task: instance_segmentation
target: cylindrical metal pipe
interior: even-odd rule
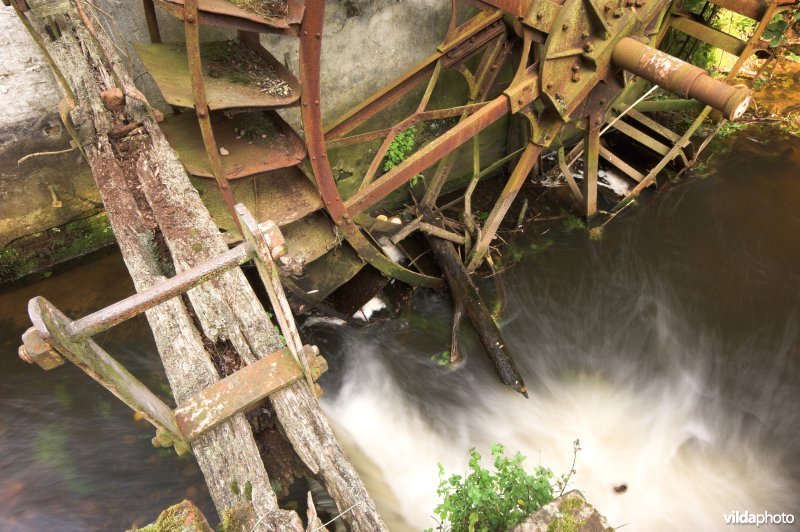
[[[710,77],[706,71],[629,37],[624,37],[616,45],[612,53],[612,62],[617,66],[658,85],[685,98],[694,98],[720,111],[728,120],[734,120],[742,115],[748,107],[752,97],[752,91],[745,87],[735,87]]]
[[[142,292],[137,293],[80,319],[72,322],[67,327],[67,333],[71,341],[81,341],[130,319],[161,303],[179,295],[215,276],[219,275],[250,260],[255,254],[252,244],[243,243],[225,253],[182,272]]]

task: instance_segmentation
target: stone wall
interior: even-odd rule
[[[102,209],[89,170],[76,150],[61,154],[32,157],[18,164],[18,160],[33,153],[67,150],[70,146],[68,134],[63,128],[56,112],[61,93],[46,61],[11,8],[0,5],[0,159],[0,282],[36,270],[49,268],[48,251],[58,248],[62,239],[78,236],[67,234],[79,227],[80,237],[89,247],[74,246],[74,253],[81,254],[110,241],[101,219],[96,216]],[[327,5],[322,70],[324,118],[330,120],[431,53],[440,42],[446,29],[450,3],[446,0],[330,0]],[[166,111],[164,103],[130,47],[130,42],[148,40],[141,3],[124,0],[95,0],[94,4],[111,17],[100,14],[104,30],[115,37],[120,48],[126,50],[140,86],[154,105]],[[278,59],[298,71],[298,39],[276,36],[264,36],[264,43]],[[183,41],[182,25],[167,14],[159,12],[163,40]],[[232,37],[232,33],[217,29],[204,28],[203,38],[207,40]],[[296,111],[288,110],[285,117],[296,126],[300,126]],[[34,261],[26,256],[31,248],[39,250]],[[98,238],[88,238],[86,231],[102,231]],[[60,253],[58,261],[71,258]]]

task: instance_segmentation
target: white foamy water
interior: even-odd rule
[[[528,457],[528,467],[541,464],[559,473],[568,471],[572,461],[572,441],[579,437],[581,446],[571,487],[579,488],[608,519],[611,526],[634,530],[716,530],[724,528],[723,515],[735,510],[781,512],[795,505],[791,482],[785,479],[781,465],[757,449],[732,445],[701,412],[703,404],[702,383],[687,374],[676,382],[654,384],[646,388],[613,386],[600,376],[581,375],[547,383],[546,389],[533,392],[527,401],[511,391],[474,389],[473,403],[448,412],[452,423],[444,434],[423,417],[419,406],[411,405],[368,344],[359,346],[358,365],[347,376],[339,397],[325,405],[328,415],[359,444],[352,459],[360,469],[371,461],[376,467],[364,479],[373,492],[382,514],[399,513],[405,522],[388,520],[391,530],[418,530],[435,525],[432,509],[437,505],[437,462],[443,463],[448,472],[465,472],[468,449],[475,446],[486,456],[492,442],[502,442],[510,452],[519,451]],[[618,495],[613,488],[626,483],[628,490]]]

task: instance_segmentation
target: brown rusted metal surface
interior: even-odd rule
[[[202,24],[223,26],[246,30],[251,30],[263,32],[277,32],[282,33],[299,24],[303,17],[304,5],[298,0],[288,0],[288,12],[284,15],[277,14],[270,18],[262,17],[241,8],[225,0],[199,0],[198,5]],[[157,0],[160,5],[167,11],[179,18],[183,18],[183,9],[185,2],[181,0]]]
[[[220,159],[220,153],[217,146],[211,122],[210,111],[206,98],[204,76],[201,59],[199,29],[197,0],[185,0],[184,26],[186,41],[186,48],[194,106],[207,156],[213,175],[227,208],[236,224],[241,229],[235,208],[235,200]]]
[[[324,18],[324,0],[308,0],[306,4],[307,11],[301,27],[300,48],[300,77],[302,90],[301,103],[301,114],[304,126],[307,148],[316,183],[328,212],[335,223],[340,222],[345,211],[344,204],[335,183],[328,159],[322,131],[320,77],[321,43]]]
[[[482,14],[478,15],[480,23],[464,24],[469,27],[464,32],[458,32],[453,41],[418,64],[403,76],[366,99],[363,103],[351,110],[333,123],[325,133],[326,140],[333,140],[343,136],[391,105],[395,103],[403,96],[430,77],[439,60],[443,60],[443,66],[448,67],[462,61],[473,54],[483,46],[505,31],[503,24],[499,19],[502,13]]]
[[[69,360],[112,393],[132,409],[139,413],[158,430],[160,442],[173,444],[180,455],[189,451],[189,447],[180,435],[172,410],[145,386],[91,339],[77,342],[70,340],[67,330],[70,320],[47,300],[41,297],[37,297],[29,301],[28,312],[34,327],[43,340],[47,342],[65,358]]]
[[[76,342],[84,340],[136,316],[157,305],[181,294],[213,277],[249,261],[255,255],[251,244],[244,243],[209,261],[202,263],[158,284],[147,290],[135,294],[66,325],[66,331],[70,340]]]
[[[267,111],[252,113],[240,113],[230,116],[212,112],[211,125],[218,148],[223,154],[220,159],[226,179],[233,180],[299,164],[306,156],[305,144],[296,132],[275,112]],[[206,149],[197,119],[188,112],[169,117],[161,125],[165,135],[189,173],[196,176],[214,178],[214,173],[210,162],[206,155]]]
[[[480,131],[484,129],[509,112],[509,103],[506,95],[501,95],[467,118],[455,128],[450,130],[416,152],[405,161],[353,196],[346,202],[347,210],[352,216],[359,214],[380,201],[388,194],[407,182],[414,176],[431,166],[444,156],[453,151]]]
[[[624,37],[615,46],[611,58],[614,64],[663,87],[683,97],[695,98],[720,111],[729,119],[736,119],[746,111],[752,97],[752,91],[745,87],[734,87],[710,77],[706,71],[628,37]]]
[[[285,84],[288,91],[286,95],[264,91],[257,85],[238,82],[233,80],[230,72],[215,72],[207,62],[201,62],[200,70],[203,74],[207,105],[213,110],[280,108],[296,105],[300,95],[299,83],[293,74],[265,50],[258,52],[267,67],[273,72],[275,79]],[[145,67],[155,82],[167,102],[175,107],[193,108],[196,102],[192,86],[192,73],[189,66],[191,62],[186,52],[192,49],[191,42],[186,44],[176,43],[150,44],[138,43],[134,46]],[[206,43],[199,47],[198,53],[202,55],[203,48],[210,46],[227,46],[227,43]],[[246,71],[240,76],[245,80],[249,75]],[[245,46],[240,43],[231,43],[230,46]]]
[[[234,373],[204,389],[175,409],[176,422],[181,434],[186,441],[190,442],[237,414],[248,411],[271,394],[303,378],[303,373],[294,360],[290,350],[286,348],[270,354],[254,363],[244,367]],[[316,347],[305,345],[300,353],[307,361],[313,379],[317,380],[327,369],[327,364]]]
[[[486,220],[479,238],[471,251],[467,264],[467,271],[472,272],[481,264],[502,221],[537,160],[542,147],[529,143],[523,152],[512,173],[493,208]]]
[[[156,14],[154,2],[153,0],[143,0],[143,7],[151,43],[162,43],[160,31]]]
[[[63,364],[64,360],[41,335],[35,328],[31,327],[25,331],[22,336],[23,345],[20,346],[18,353],[21,359],[30,364],[36,364],[45,370],[50,370]]]

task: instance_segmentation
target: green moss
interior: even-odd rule
[[[555,519],[548,524],[548,532],[578,532],[582,526],[586,525],[586,521],[577,519],[576,516],[585,503],[579,497],[569,497],[559,505],[560,516]]]
[[[18,239],[17,247],[0,249],[0,283],[13,281],[30,274],[47,270],[52,266],[87,254],[114,243],[115,239],[106,214],[102,213],[91,217],[72,222]]]
[[[241,505],[236,507],[227,509],[222,512],[222,521],[216,529],[220,532],[239,532],[242,530],[249,530],[248,524],[251,514],[251,508],[247,505]]]
[[[252,501],[252,483],[248,480],[245,485],[245,490],[244,494],[247,501],[250,502]]]
[[[572,232],[576,230],[583,230],[585,227],[585,223],[578,217],[574,215],[570,214],[564,219],[562,224],[563,228],[566,232]]]
[[[233,479],[230,484],[231,490],[235,495],[239,495],[240,491],[237,480]]]
[[[180,503],[170,507],[163,511],[155,522],[137,530],[143,532],[202,532],[211,530],[204,516],[191,502],[185,500]]]

